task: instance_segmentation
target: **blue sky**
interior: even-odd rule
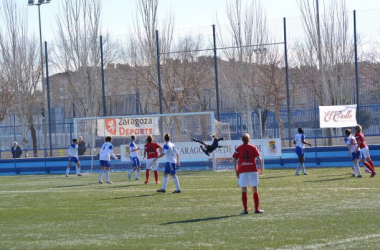
[[[163,18],[166,13],[170,10],[174,13],[176,26],[178,30],[192,28],[201,29],[216,23],[215,18],[217,14],[221,24],[228,24],[225,15],[226,0],[160,0],[159,11],[159,18]],[[135,0],[103,0],[103,27],[109,30],[115,36],[120,36],[128,33],[128,29],[133,23],[133,16],[136,11],[136,7]],[[266,10],[269,25],[273,24],[272,29],[280,29],[283,17],[287,17],[290,32],[301,28],[299,21],[300,14],[298,8],[296,0],[261,0]],[[380,18],[380,1],[376,0],[347,0],[346,2],[350,18],[352,15],[352,10],[358,10],[357,19],[361,21],[357,29],[369,34],[379,30]],[[48,41],[53,39],[53,32],[55,24],[55,15],[57,14],[59,2],[65,0],[51,0],[50,4],[41,5],[43,39]],[[27,7],[29,24],[31,30],[38,32],[38,14],[36,6]],[[27,0],[16,0],[25,2],[25,6],[27,6]],[[324,0],[320,0],[321,5]]]

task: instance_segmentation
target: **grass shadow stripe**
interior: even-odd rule
[[[159,193],[154,193],[152,194],[140,195],[134,196],[122,197],[118,197],[103,199],[101,200],[112,200],[123,199],[138,198],[153,196],[158,194]]]
[[[344,177],[346,178],[335,178],[331,179],[315,180],[310,180],[304,182],[322,182],[337,181],[346,180],[350,178],[348,177]]]
[[[99,183],[95,182],[92,182],[94,183],[80,184],[70,185],[62,186],[52,187],[55,188],[67,188],[78,187],[91,186]]]
[[[174,224],[189,223],[200,222],[205,221],[209,221],[222,219],[229,218],[237,216],[241,216],[239,215],[228,215],[224,216],[221,216],[205,218],[195,219],[187,220],[177,221],[169,222],[161,224],[159,225],[170,225]]]

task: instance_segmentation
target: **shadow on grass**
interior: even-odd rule
[[[108,186],[108,188],[126,188],[136,186],[141,186],[145,184],[133,184],[131,185],[117,186],[119,185]],[[107,185],[109,185],[108,183]]]
[[[209,170],[205,170],[207,169],[203,170],[200,170],[191,172],[187,171],[183,172],[179,171],[177,173],[182,176],[193,175],[199,174],[199,172],[209,172]]]
[[[258,177],[262,180],[263,179],[271,179],[284,178],[291,177],[291,175],[286,175],[288,176],[262,176]]]
[[[326,182],[333,181],[346,180],[347,178],[347,177],[345,178],[336,178],[330,179],[316,180],[311,180],[305,182]]]
[[[151,194],[147,195],[149,194],[143,195],[134,196],[122,197],[117,197],[113,198],[101,199],[104,200],[114,200],[123,199],[138,198],[153,196],[157,194],[158,193],[152,193],[154,194]]]
[[[321,178],[335,176],[344,176],[351,175],[352,172],[350,173],[345,172],[347,173],[337,174],[328,175],[320,176],[317,177]]]
[[[79,184],[73,185],[61,186],[53,187],[56,188],[65,188],[78,187],[82,187],[87,186],[96,185],[98,184],[97,182],[95,183]]]
[[[161,224],[159,225],[169,225],[173,224],[190,223],[206,221],[209,221],[222,219],[229,218],[237,216],[241,216],[239,215],[225,215],[227,216],[222,216],[214,217],[204,218],[188,220],[177,221],[169,222]]]

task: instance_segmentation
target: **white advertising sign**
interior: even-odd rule
[[[271,139],[259,139],[251,140],[250,143],[258,147],[260,152],[261,156],[266,157],[271,157],[269,156],[277,157],[281,156],[281,138],[273,138]],[[178,150],[180,155],[180,159],[184,159],[188,160],[195,159],[209,159],[210,157],[205,154],[200,148],[200,144],[192,141],[193,142],[184,142],[174,143]],[[242,144],[242,140],[233,140],[229,141],[220,141],[218,145],[224,147],[219,148],[214,151],[216,158],[231,158],[236,148]],[[121,161],[129,161],[129,145],[121,145]],[[144,146],[143,144],[136,145],[141,148],[140,155],[142,160]],[[211,144],[211,140],[205,143]]]
[[[343,106],[319,106],[320,124],[320,128],[333,128],[350,127],[355,126],[357,125],[356,116],[356,109],[357,105],[345,105]]]
[[[128,136],[137,135],[135,136],[142,135],[159,135],[158,117],[131,118],[124,118],[119,118],[97,119],[97,135],[102,137],[109,136]]]

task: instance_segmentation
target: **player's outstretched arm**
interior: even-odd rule
[[[162,151],[161,154],[154,159],[153,162],[156,162],[157,160],[165,155]]]
[[[208,145],[202,141],[199,140],[195,138],[192,139],[192,140],[206,146]]]
[[[302,143],[310,146],[311,148],[312,145],[304,140],[305,139],[302,139]]]
[[[135,148],[130,151],[134,152],[140,150],[140,148],[138,147]]]

